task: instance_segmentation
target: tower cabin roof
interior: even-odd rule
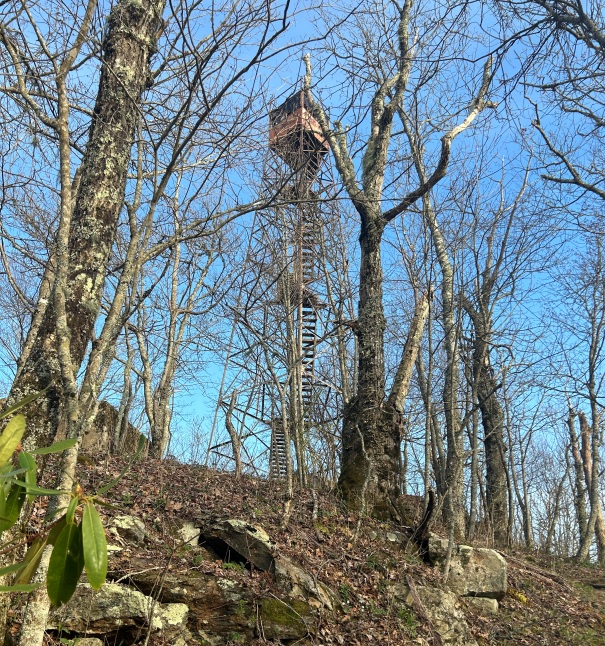
[[[329,151],[330,147],[328,142],[322,133],[319,123],[311,114],[311,107],[303,90],[291,95],[282,105],[269,112],[269,146],[290,165],[292,160],[295,156],[312,157],[322,156]]]

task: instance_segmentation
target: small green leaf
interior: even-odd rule
[[[3,512],[3,520],[0,520],[0,533],[1,533],[13,526],[17,522],[21,508],[25,498],[25,491],[19,487],[13,486],[7,498]]]
[[[52,604],[57,607],[69,601],[75,591],[79,579],[84,565],[82,550],[82,528],[74,523],[67,523],[57,540],[50,558],[47,577],[47,591]]]
[[[93,503],[89,501],[85,504],[83,513],[82,524],[82,533],[84,552],[84,558],[86,571],[89,582],[93,589],[99,589],[105,581],[107,570],[107,544],[104,529],[99,515]]]
[[[0,477],[3,478],[9,477],[10,474],[14,467],[13,466],[11,461],[8,461],[1,465],[0,466]]]
[[[66,513],[66,523],[74,523],[74,517],[75,511],[79,501],[77,497],[73,497],[68,506]]]
[[[25,431],[25,417],[22,415],[17,415],[11,419],[0,436],[0,465],[7,463],[18,446]]]
[[[123,508],[120,507],[116,505],[110,503],[101,498],[95,496],[93,501],[97,504],[109,509],[121,512],[123,512]]]
[[[57,495],[68,494],[69,492],[61,490],[49,489],[42,488],[37,486],[29,486],[26,482],[16,479],[10,479],[9,481],[25,489],[26,489],[27,493],[32,493],[38,495]]]
[[[40,582],[35,584],[24,584],[9,586],[0,586],[0,593],[5,592],[9,593],[16,592],[24,592],[28,593],[37,589],[41,586]]]
[[[132,465],[133,461],[132,458],[121,471],[118,476],[113,479],[103,486],[97,491],[97,495],[102,495],[106,493],[118,483],[129,469]]]
[[[36,449],[30,452],[33,455],[44,455],[54,453],[58,453],[75,446],[78,440],[76,439],[66,439],[54,443],[48,447],[44,447]]]
[[[37,465],[33,456],[29,453],[25,451],[21,451],[19,454],[19,463],[25,470],[25,481],[28,487],[36,487],[37,469]],[[31,501],[36,497],[32,492],[27,494],[28,501]]]
[[[55,545],[58,538],[66,525],[66,518],[64,514],[52,527],[47,536],[40,536],[33,541],[23,560],[25,566],[23,570],[15,580],[15,584],[25,584],[29,583],[32,577],[36,572],[45,548],[48,545]]]
[[[15,469],[1,475],[0,478],[11,478],[17,475],[19,475],[23,473],[26,473],[27,469],[23,468],[18,468],[20,469]]]
[[[140,456],[146,445],[148,441],[146,436],[142,433],[139,433],[139,437],[137,445],[137,450],[134,457],[135,460]]]
[[[33,541],[23,560],[23,570],[16,578],[14,584],[28,584],[38,568],[41,558],[48,541],[48,537],[39,537]]]
[[[21,570],[27,565],[24,563],[16,563],[11,565],[0,568],[0,576],[4,576]]]

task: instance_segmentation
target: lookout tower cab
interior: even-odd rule
[[[308,181],[312,182],[316,177],[324,155],[329,151],[330,147],[321,130],[319,123],[311,114],[311,107],[303,90],[291,95],[282,105],[269,112],[269,144],[271,149],[284,160],[293,171],[300,173]]]

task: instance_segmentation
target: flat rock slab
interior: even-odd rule
[[[83,634],[105,634],[114,632],[126,627],[148,625],[150,616],[152,632],[160,632],[165,637],[175,639],[186,630],[188,606],[182,603],[159,603],[140,592],[118,584],[106,583],[96,592],[87,584],[79,584],[75,593],[71,600],[52,614],[50,627],[55,628],[60,625],[65,629]]]
[[[210,549],[216,553],[218,557],[227,562],[237,562],[249,564],[262,571],[275,573],[274,544],[266,533],[261,527],[255,526],[238,519],[229,519],[214,522],[206,526],[202,527],[199,544]]]

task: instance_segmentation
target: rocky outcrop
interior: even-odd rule
[[[340,607],[340,602],[337,596],[330,588],[307,573],[307,572],[285,557],[277,557],[275,566],[277,582],[283,586],[292,598],[306,601],[312,606],[316,608],[324,608],[330,611],[334,610]]]
[[[189,607],[189,629],[194,636],[213,644],[224,644],[227,635],[238,635],[243,643],[248,643],[256,637],[263,636],[267,639],[300,640],[314,632],[317,621],[317,606],[292,595],[275,596],[259,598],[247,587],[231,579],[197,571],[160,573],[148,570],[133,575],[130,582],[146,594],[155,591],[162,603],[185,604]],[[140,564],[135,560],[133,564],[135,568]]]
[[[152,633],[161,633],[165,639],[171,639],[173,644],[190,636],[186,628],[189,609],[184,603],[160,603],[136,590],[126,586],[114,583],[107,583],[99,591],[95,591],[87,584],[83,583],[78,585],[76,592],[70,601],[52,614],[49,628],[55,629],[59,626],[66,630],[84,635],[100,635],[123,632],[127,629],[149,628]]]
[[[497,614],[498,610],[498,601],[494,599],[481,597],[465,597],[465,603],[477,614],[485,616]]]
[[[200,569],[177,570],[150,565],[148,558],[132,556],[129,563],[130,574],[120,577],[120,583],[107,583],[97,593],[86,584],[80,584],[72,600],[53,614],[50,630],[60,629],[76,637],[94,636],[124,644],[135,643],[148,629],[164,643],[183,646],[194,643],[222,646],[233,643],[250,643],[258,638],[300,643],[315,634],[319,616],[340,606],[337,595],[289,559],[277,554],[274,543],[262,528],[237,519],[223,519],[209,522],[200,528],[189,522],[182,532],[177,529],[178,543],[196,557]],[[140,519],[121,514],[107,524],[109,535],[128,553],[129,548],[139,548],[154,539]],[[259,576],[258,571],[266,573],[275,583],[273,590],[264,594],[251,584]]]
[[[495,550],[483,548],[475,548],[465,545],[454,545],[451,557],[450,569],[447,584],[450,590],[461,596],[480,597],[498,600],[503,598],[507,590],[507,564],[504,558]],[[431,534],[428,540],[428,558],[432,565],[442,565],[446,559],[448,548],[448,540]]]
[[[120,582],[108,583],[96,593],[86,584],[80,584],[72,600],[53,614],[50,630],[60,628],[72,637],[86,638],[92,646],[99,640],[132,645],[149,631],[159,642],[179,646],[202,643],[211,646],[251,643],[258,639],[283,643],[312,644],[326,615],[338,616],[344,609],[340,595],[293,560],[280,553],[271,537],[261,527],[239,519],[215,518],[203,522],[177,522],[174,528],[175,554],[182,550],[197,567],[182,568],[150,563],[149,557],[133,555],[153,546],[154,534],[137,516],[119,515],[107,523],[108,533],[116,544],[109,547],[128,559],[128,570],[118,578]],[[477,646],[465,618],[464,610],[485,616],[497,612],[497,600],[506,592],[506,564],[503,558],[492,550],[456,545],[453,551],[447,589],[417,585],[408,577],[405,582],[389,584],[389,593],[398,605],[409,607],[435,637],[435,642],[455,646]],[[428,555],[433,565],[442,566],[447,554],[447,540],[431,535],[428,541]],[[394,531],[380,537],[383,542],[402,544],[405,535]]]
[[[155,594],[162,603],[183,604],[189,608],[189,629],[193,636],[217,644],[226,642],[219,640],[231,633],[240,635],[249,641],[254,638],[256,627],[256,602],[254,594],[245,587],[230,579],[194,570],[183,572],[160,572],[146,568],[143,560],[134,559],[132,564],[134,569],[139,571],[131,576],[130,583],[145,594]]]

